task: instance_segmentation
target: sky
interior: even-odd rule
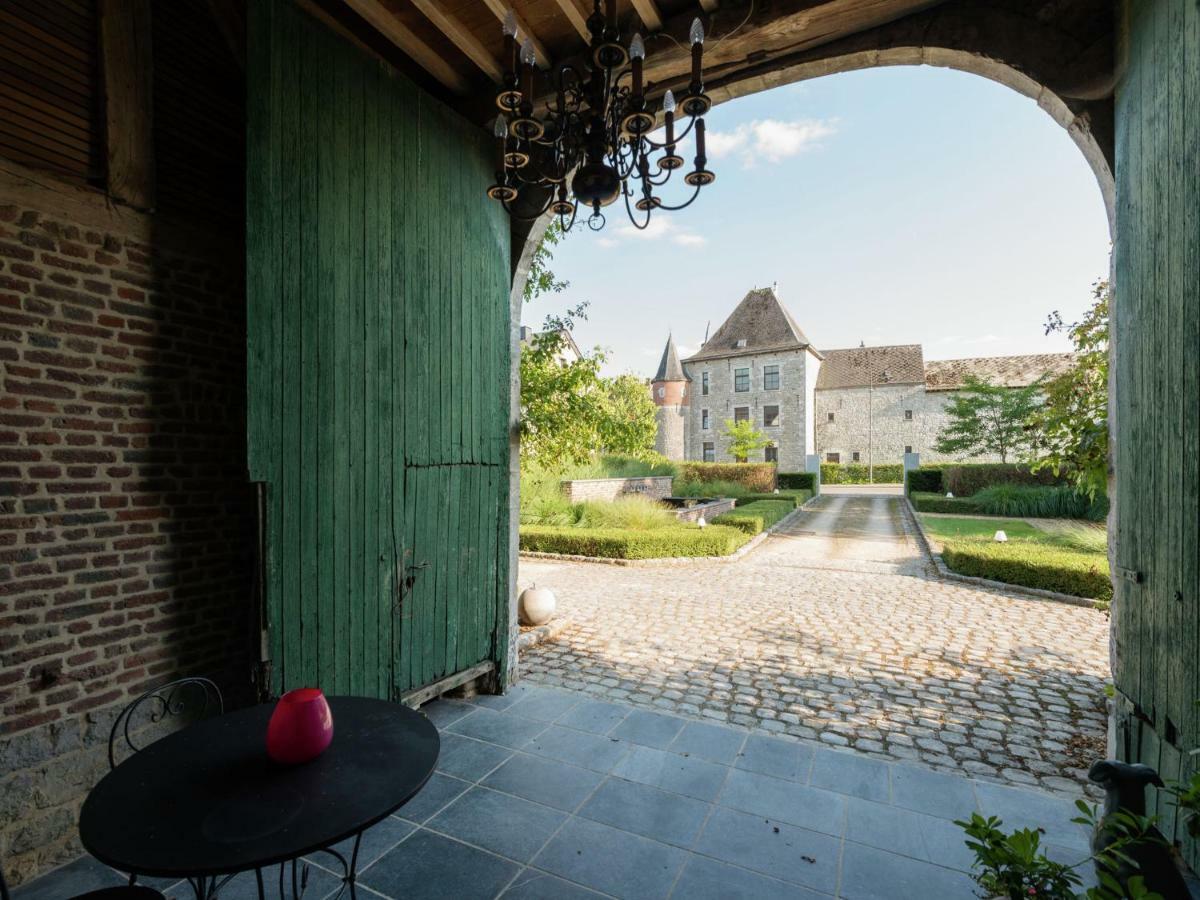
[[[670,332],[684,355],[696,351],[750,289],[777,284],[777,293],[817,349],[921,342],[928,360],[1070,350],[1064,336],[1043,334],[1046,316],[1055,309],[1071,322],[1088,306],[1093,281],[1107,276],[1111,245],[1102,195],[1091,169],[1065,131],[1031,100],[979,76],[931,67],[893,67],[838,74],[771,90],[717,106],[707,116],[709,167],[718,177],[686,211],[657,213],[646,232],[632,228],[622,205],[608,207],[606,228],[590,233],[581,220],[556,250],[551,269],[571,284],[565,292],[528,303],[523,322],[538,327],[546,315],[588,300],[588,317],[573,332],[580,347],[608,350],[607,372],[652,376]],[[661,190],[665,203],[677,202],[685,188],[676,183]],[[690,163],[694,149],[679,151]]]

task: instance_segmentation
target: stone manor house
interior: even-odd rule
[[[925,361],[920,344],[868,347],[820,351],[812,345],[772,288],[751,290],[699,351],[682,361],[670,336],[650,388],[658,411],[656,449],[670,459],[733,462],[724,433],[726,420],[749,420],[773,442],[761,451],[763,460],[778,462],[781,471],[805,471],[806,455],[816,454],[825,462],[886,464],[901,462],[905,453],[919,453],[923,463],[949,459],[933,451],[937,435],[947,422],[945,406],[969,375],[1011,387],[1028,386],[1044,376],[1054,377],[1072,364],[1070,353]]]

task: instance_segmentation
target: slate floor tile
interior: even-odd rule
[[[628,743],[607,736],[578,731],[557,725],[553,725],[531,740],[522,749],[527,752],[561,761],[607,774],[626,755],[630,748]]]
[[[309,865],[304,890],[305,897],[323,898],[337,891],[341,884],[341,879],[315,865]],[[255,874],[251,872],[243,872],[238,874],[221,888],[219,894],[220,900],[258,900],[259,896]],[[275,866],[263,871],[264,888],[267,896],[271,896],[273,892],[278,892],[279,878],[279,867]],[[290,891],[291,868],[289,863],[284,869],[285,887]],[[188,886],[188,893],[176,892],[177,897],[193,900],[194,894]],[[303,877],[302,869],[297,868],[297,885]]]
[[[586,819],[572,818],[534,860],[534,865],[572,881],[618,897],[640,900],[654,900],[667,896],[686,857],[684,851]]]
[[[890,797],[889,763],[859,754],[816,748],[808,784],[813,786],[878,802],[887,802]]]
[[[601,900],[602,895],[581,886],[573,884],[557,877],[533,868],[527,868],[519,874],[513,883],[503,895],[504,900]]]
[[[927,849],[922,833],[923,827],[932,821],[939,821],[916,812],[887,804],[853,798],[847,800],[847,821],[845,839],[914,858],[928,861]]]
[[[415,826],[411,823],[395,817],[388,817],[370,828],[364,833],[360,842],[356,870],[361,873],[411,833]],[[314,853],[308,858],[311,862],[335,874],[341,875],[341,869],[337,859],[325,853]],[[332,847],[350,863],[353,852],[354,839],[350,837]]]
[[[573,811],[591,793],[603,778],[601,774],[554,760],[518,753],[483,781],[484,786],[516,795],[529,800],[566,811]]]
[[[580,730],[601,734],[606,734],[623,720],[630,711],[629,707],[603,701],[586,699],[558,718],[557,724]]]
[[[892,803],[898,806],[949,819],[968,817],[975,808],[975,797],[970,780],[962,777],[912,766],[893,764],[891,768]]]
[[[447,731],[441,734],[441,748],[437,766],[438,771],[455,777],[474,782],[488,774],[512,755],[512,751],[495,744],[476,740]]]
[[[420,792],[397,811],[397,815],[414,822],[421,823],[433,815],[455,798],[463,793],[470,787],[470,783],[441,773],[435,772]]]
[[[489,900],[497,895],[520,869],[517,864],[443,836],[421,829],[388,853],[362,875],[360,883],[388,897],[401,897],[405,900]]]
[[[488,709],[481,709],[448,727],[449,731],[493,743],[513,749],[518,749],[547,727],[546,723],[507,713],[498,712]]]
[[[542,688],[534,688],[509,709],[512,713],[539,721],[553,722],[576,705],[579,700],[579,695]]]
[[[689,848],[698,835],[711,809],[710,804],[677,794],[668,793],[646,785],[610,777],[590,797],[578,814],[585,817],[663,842]]]
[[[829,896],[803,887],[774,879],[702,856],[693,856],[687,863],[676,885],[673,896],[690,900],[820,900]]]
[[[13,890],[14,900],[59,900],[102,888],[119,886],[128,882],[111,869],[90,856],[84,856]]]
[[[756,734],[750,734],[733,764],[737,768],[791,780],[806,781],[813,757],[813,748],[809,744]]]
[[[613,769],[613,775],[705,801],[710,801],[716,798],[730,770],[726,767],[695,758],[681,756],[661,750],[641,746],[632,748],[628,755]]]
[[[611,736],[623,739],[633,743],[662,749],[668,747],[685,725],[685,720],[670,716],[644,710],[635,709],[615,728],[610,732]]]
[[[975,897],[974,882],[964,873],[863,845],[848,842],[844,849],[840,895],[847,900],[894,900],[901,897],[924,897],[942,900],[968,900]]]
[[[718,807],[710,817],[694,848],[695,852],[750,869],[774,878],[802,885],[831,895],[836,887],[841,845],[840,839],[750,814]]]
[[[1002,819],[1006,832],[1018,828],[1044,828],[1047,833],[1046,839],[1066,847],[1078,847],[1085,850],[1089,847],[1090,833],[1086,828],[1070,821],[1080,814],[1072,799],[1035,790],[1025,790],[992,783],[975,782],[975,791],[981,813],[986,816],[994,815]]]
[[[480,694],[472,698],[469,702],[473,705],[497,711],[507,710],[532,691],[537,690],[532,684],[520,683],[511,686],[506,694],[500,695]]]
[[[437,727],[441,729],[475,711],[476,707],[464,701],[442,698],[422,705],[419,711],[423,714]]]
[[[522,863],[528,862],[562,823],[567,814],[520,798],[476,786],[426,823],[426,827],[449,835]]]
[[[718,799],[720,805],[835,836],[842,836],[845,827],[846,797],[821,789],[757,773],[734,769]]]
[[[733,764],[741,747],[747,738],[747,732],[722,726],[700,722],[693,722],[685,725],[669,747],[670,751],[728,765]]]

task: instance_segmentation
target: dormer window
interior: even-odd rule
[[[747,347],[747,339],[738,339],[735,343],[735,349],[743,349]]]

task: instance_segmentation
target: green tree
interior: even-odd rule
[[[1041,381],[1022,388],[1012,388],[994,384],[989,380],[968,376],[963,387],[944,408],[950,420],[938,435],[935,445],[937,453],[962,456],[997,454],[1003,462],[1032,450],[1035,434],[1032,423],[1040,405]]]
[[[1106,490],[1108,477],[1108,408],[1110,287],[1106,280],[1093,284],[1093,303],[1081,319],[1073,323],[1064,323],[1057,310],[1047,319],[1046,334],[1066,333],[1073,343],[1077,356],[1075,365],[1068,371],[1048,382],[1045,389],[1045,401],[1039,422],[1040,439],[1045,444],[1042,457],[1034,468],[1050,468],[1057,474],[1068,471],[1077,488],[1092,497]]]
[[[729,441],[730,452],[738,462],[746,462],[751,453],[768,445],[772,442],[748,420],[736,421],[732,419],[726,419],[724,435]]]
[[[530,302],[546,293],[560,293],[569,287],[569,281],[558,279],[550,268],[553,257],[553,248],[561,242],[565,235],[558,223],[554,222],[548,227],[531,258],[529,270],[523,291],[524,302]]]
[[[643,380],[630,372],[605,380],[606,393],[600,427],[600,446],[605,453],[616,455],[645,456],[653,451],[657,431],[656,408],[649,391]]]

